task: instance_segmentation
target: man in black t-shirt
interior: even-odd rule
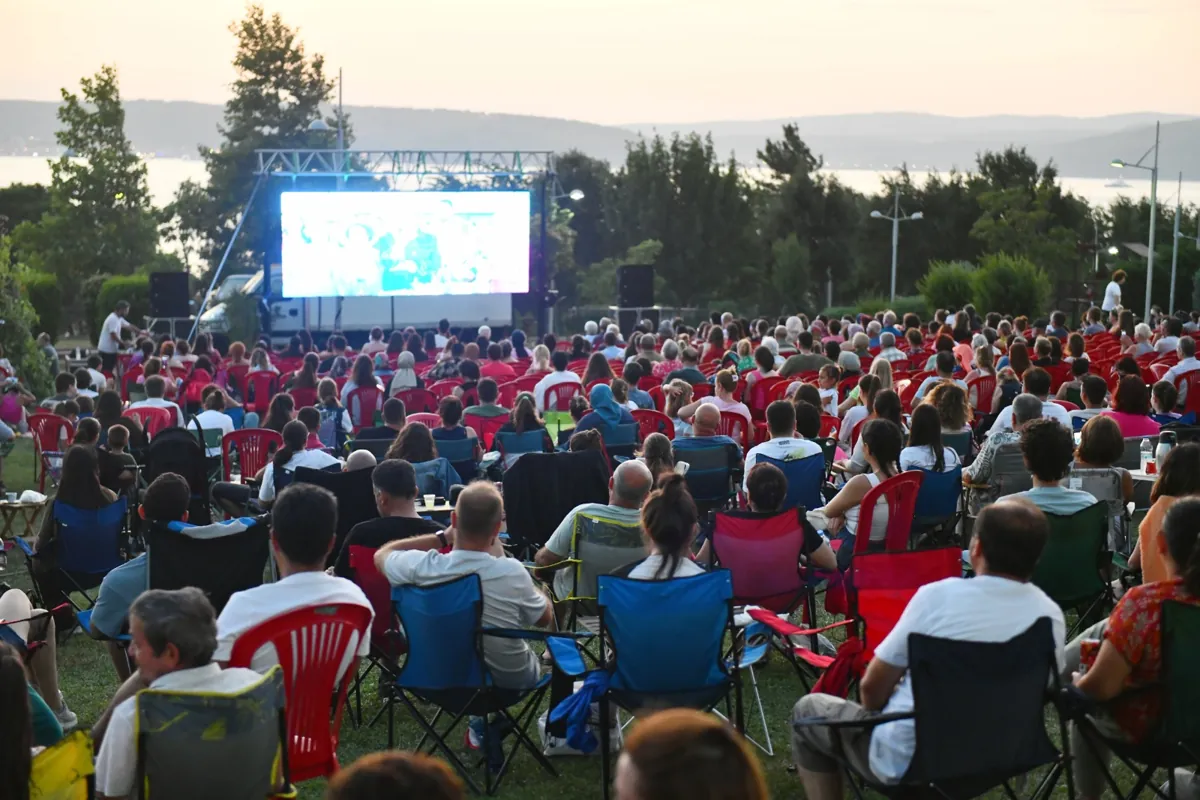
[[[394,397],[385,401],[382,408],[384,426],[364,428],[356,435],[354,439],[394,440],[405,424],[406,418],[406,409],[403,401]]]
[[[445,526],[422,518],[418,515],[415,504],[418,490],[414,468],[405,460],[393,459],[381,462],[374,470],[372,477],[375,501],[380,517],[357,524],[350,530],[334,565],[334,571],[337,576],[353,579],[355,573],[350,567],[350,547],[358,546],[376,549],[391,541],[441,531]]]

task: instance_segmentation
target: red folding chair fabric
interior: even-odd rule
[[[806,583],[800,567],[800,558],[805,538],[805,530],[797,509],[791,509],[772,516],[745,512],[720,512],[716,513],[712,537],[712,547],[720,567],[730,570],[735,605],[756,605],[777,613],[790,613],[798,607],[805,597]]]
[[[353,648],[355,653],[363,636],[369,635],[372,614],[371,609],[352,604],[331,604],[303,608],[272,618],[241,634],[234,642],[229,666],[249,668],[255,652],[264,644],[273,644],[284,678],[290,780],[297,782],[330,775],[338,771],[337,751],[341,722],[347,691],[357,672],[358,657],[352,657],[342,676],[338,675],[348,651]]]
[[[509,421],[509,415],[486,416],[475,414],[464,414],[462,420],[463,424],[475,431],[476,435],[483,444],[485,450],[490,449],[495,434],[503,425]]]

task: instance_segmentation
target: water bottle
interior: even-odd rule
[[[1155,460],[1158,474],[1162,472],[1167,457],[1171,449],[1175,446],[1177,439],[1175,431],[1162,431],[1160,435],[1158,444],[1155,450]]]
[[[242,479],[237,451],[235,449],[230,455],[231,460],[230,481],[235,484],[242,484]]]
[[[1141,442],[1140,449],[1140,460],[1141,468],[1144,472],[1147,465],[1153,456],[1151,444],[1149,438],[1144,437]]]

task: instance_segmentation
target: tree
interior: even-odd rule
[[[90,275],[100,273],[129,274],[153,257],[158,242],[157,217],[150,203],[146,168],[124,133],[124,114],[115,67],[106,66],[90,78],[82,78],[80,95],[62,89],[62,104],[56,113],[62,126],[56,133],[56,141],[68,151],[51,165],[52,178],[49,193],[49,207],[37,222],[25,222],[14,230],[14,248],[27,263],[55,274],[64,284],[73,285]]]
[[[25,385],[39,397],[49,394],[51,387],[51,374],[46,360],[36,344],[34,330],[38,317],[23,288],[32,277],[29,268],[12,257],[9,238],[0,234],[0,319],[4,319],[4,325],[0,326],[0,341],[5,355],[15,367],[17,375]]]
[[[0,235],[10,232],[23,222],[38,222],[50,207],[50,196],[48,188],[42,184],[27,184],[17,183],[0,189]]]
[[[571,212],[570,227],[575,233],[574,256],[576,263],[591,264],[613,255],[612,248],[613,235],[609,228],[605,213],[612,189],[612,172],[607,162],[590,157],[577,150],[571,150],[555,157],[556,174],[563,193],[581,190],[585,196],[580,200],[567,200]]]
[[[321,117],[320,105],[331,100],[334,82],[326,77],[324,58],[319,54],[308,56],[295,30],[286,25],[279,14],[268,16],[260,5],[251,5],[243,19],[229,26],[238,43],[233,63],[237,76],[232,88],[232,97],[225,103],[223,124],[218,128],[225,141],[216,149],[201,148],[209,178],[204,187],[189,181],[181,185],[168,211],[172,218],[172,234],[187,251],[195,252],[211,270],[216,267],[229,243],[241,213],[249,213],[237,245],[231,253],[234,266],[252,270],[260,266],[270,236],[278,239],[279,192],[292,188],[281,181],[269,182],[261,189],[253,209],[244,209],[255,180],[256,148],[330,148],[336,145],[333,131],[308,131],[309,123]],[[305,189],[334,189],[334,179],[306,179]],[[354,140],[348,118],[342,117],[347,146]],[[330,129],[336,129],[337,119],[326,119]]]

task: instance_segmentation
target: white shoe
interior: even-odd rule
[[[547,716],[544,712],[538,719],[538,728],[543,746],[543,753],[546,757],[599,755],[601,751],[599,746],[591,753],[587,753],[570,746],[566,738],[547,733],[546,728]],[[610,731],[610,750],[615,751],[621,748],[622,741],[621,732],[619,726],[614,726]],[[596,736],[599,745],[599,735],[594,725],[589,725]]]
[[[58,693],[59,706],[59,710],[53,712],[64,732],[67,732],[77,727],[78,723],[77,715],[68,708],[60,690]]]

